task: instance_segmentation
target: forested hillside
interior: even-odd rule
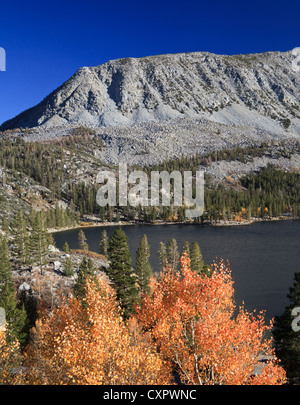
[[[7,209],[9,204],[13,210],[18,206],[27,212],[33,207],[42,207],[48,211],[55,208],[58,203],[70,211],[77,220],[90,216],[99,221],[117,222],[121,220],[144,222],[167,221],[185,221],[185,207],[162,207],[134,207],[129,205],[125,207],[100,207],[95,200],[99,186],[95,180],[100,170],[110,170],[117,176],[118,166],[105,164],[93,153],[95,149],[102,150],[102,139],[86,128],[78,128],[73,135],[50,142],[26,142],[21,138],[13,139],[1,139],[0,144],[0,161],[2,185],[0,189],[0,214],[5,222],[10,215]],[[128,167],[129,172],[136,169],[145,171],[150,179],[151,170],[166,170],[170,173],[174,170],[190,170],[194,173],[198,170],[205,170],[205,209],[202,217],[195,220],[199,222],[211,222],[232,220],[239,221],[260,218],[270,218],[282,216],[298,217],[300,212],[299,191],[300,176],[298,167],[281,167],[277,163],[280,158],[290,160],[300,155],[299,142],[287,143],[282,142],[278,145],[263,143],[243,148],[239,146],[232,149],[225,149],[201,155],[197,154],[164,161],[157,165]],[[258,158],[268,159],[266,165],[258,169],[249,171],[236,177],[229,173],[222,178],[213,176],[211,169],[214,164],[233,163],[237,162],[246,166]]]

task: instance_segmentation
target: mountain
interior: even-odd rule
[[[2,124],[1,130],[23,127],[32,127],[43,126],[52,127],[70,124],[94,127],[113,126],[125,126],[154,121],[158,122],[183,118],[197,119],[205,118],[216,122],[234,124],[249,124],[258,119],[262,128],[270,128],[279,124],[287,127],[292,123],[296,132],[300,135],[300,74],[294,69],[292,51],[227,56],[201,52],[162,55],[139,58],[130,58],[114,60],[99,66],[81,68],[67,81],[38,104],[14,118]]]
[[[117,59],[95,67],[83,67],[40,103],[1,125],[0,131],[11,130],[18,135],[20,128],[29,128],[21,134],[28,140],[38,141],[52,139],[70,134],[75,127],[82,126],[93,128],[102,140],[104,146],[101,151],[93,151],[96,157],[107,163],[117,163],[121,160],[139,164],[152,164],[164,159],[221,149],[239,145],[247,147],[256,143],[300,139],[300,75],[296,64],[297,60],[293,51],[238,55],[218,55],[206,52],[172,54],[135,58]]]

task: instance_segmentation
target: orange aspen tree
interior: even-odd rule
[[[49,315],[45,316],[37,322],[26,354],[29,371],[28,376],[30,384],[72,384],[97,385],[101,384],[120,385],[138,384],[149,385],[170,383],[169,372],[164,363],[158,355],[146,341],[136,336],[137,330],[134,334],[124,322],[117,304],[115,291],[100,277],[96,280],[87,279],[83,306],[81,300],[74,298],[62,304]]]
[[[208,384],[238,385],[255,384],[265,384],[270,385],[283,384],[286,380],[284,371],[275,357],[271,338],[266,338],[266,332],[271,331],[272,325],[266,326],[263,313],[249,313],[243,308],[238,308],[236,317],[233,297],[234,293],[233,282],[229,268],[222,262],[212,264],[212,271],[210,275],[202,275],[190,270],[190,259],[184,254],[181,259],[181,271],[177,272],[167,266],[158,279],[154,282],[152,294],[144,296],[135,315],[138,323],[142,326],[144,330],[151,334],[152,340],[157,346],[157,350],[177,373],[182,383],[199,385]],[[259,365],[259,355],[271,356],[272,360],[262,369],[261,373],[256,375],[255,371]]]
[[[12,341],[7,341],[6,336],[6,332],[0,328],[0,385],[17,385],[25,382],[24,381],[21,365],[22,363],[22,359],[19,342],[15,339],[12,339]]]

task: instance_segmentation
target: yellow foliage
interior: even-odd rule
[[[11,342],[7,342],[5,332],[0,328],[0,385],[15,385],[23,383],[23,377],[20,366],[21,364],[21,357],[20,346],[16,339]]]
[[[51,315],[45,317],[37,322],[32,341],[26,353],[30,372],[30,380],[32,384],[70,384],[98,385],[102,384],[119,385],[139,384],[148,385],[169,383],[169,373],[159,355],[153,351],[152,346],[148,344],[138,332],[132,333],[122,319],[120,310],[117,306],[115,292],[103,279],[99,278],[97,288],[95,283],[87,279],[85,306],[81,301],[74,298],[54,310]]]

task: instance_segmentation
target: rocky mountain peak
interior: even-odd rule
[[[183,118],[197,119],[205,118],[215,122],[238,124],[243,123],[247,125],[253,121],[253,113],[262,118],[262,127],[270,120],[274,123],[292,123],[299,134],[300,112],[300,74],[293,69],[292,63],[295,58],[291,50],[287,52],[270,52],[258,54],[232,55],[218,55],[206,52],[198,52],[152,56],[140,58],[129,58],[113,60],[96,67],[82,67],[68,80],[36,106],[29,109],[12,119],[2,124],[1,130],[23,127],[54,127],[68,125],[83,125],[91,127],[130,126],[142,123],[174,120]]]

